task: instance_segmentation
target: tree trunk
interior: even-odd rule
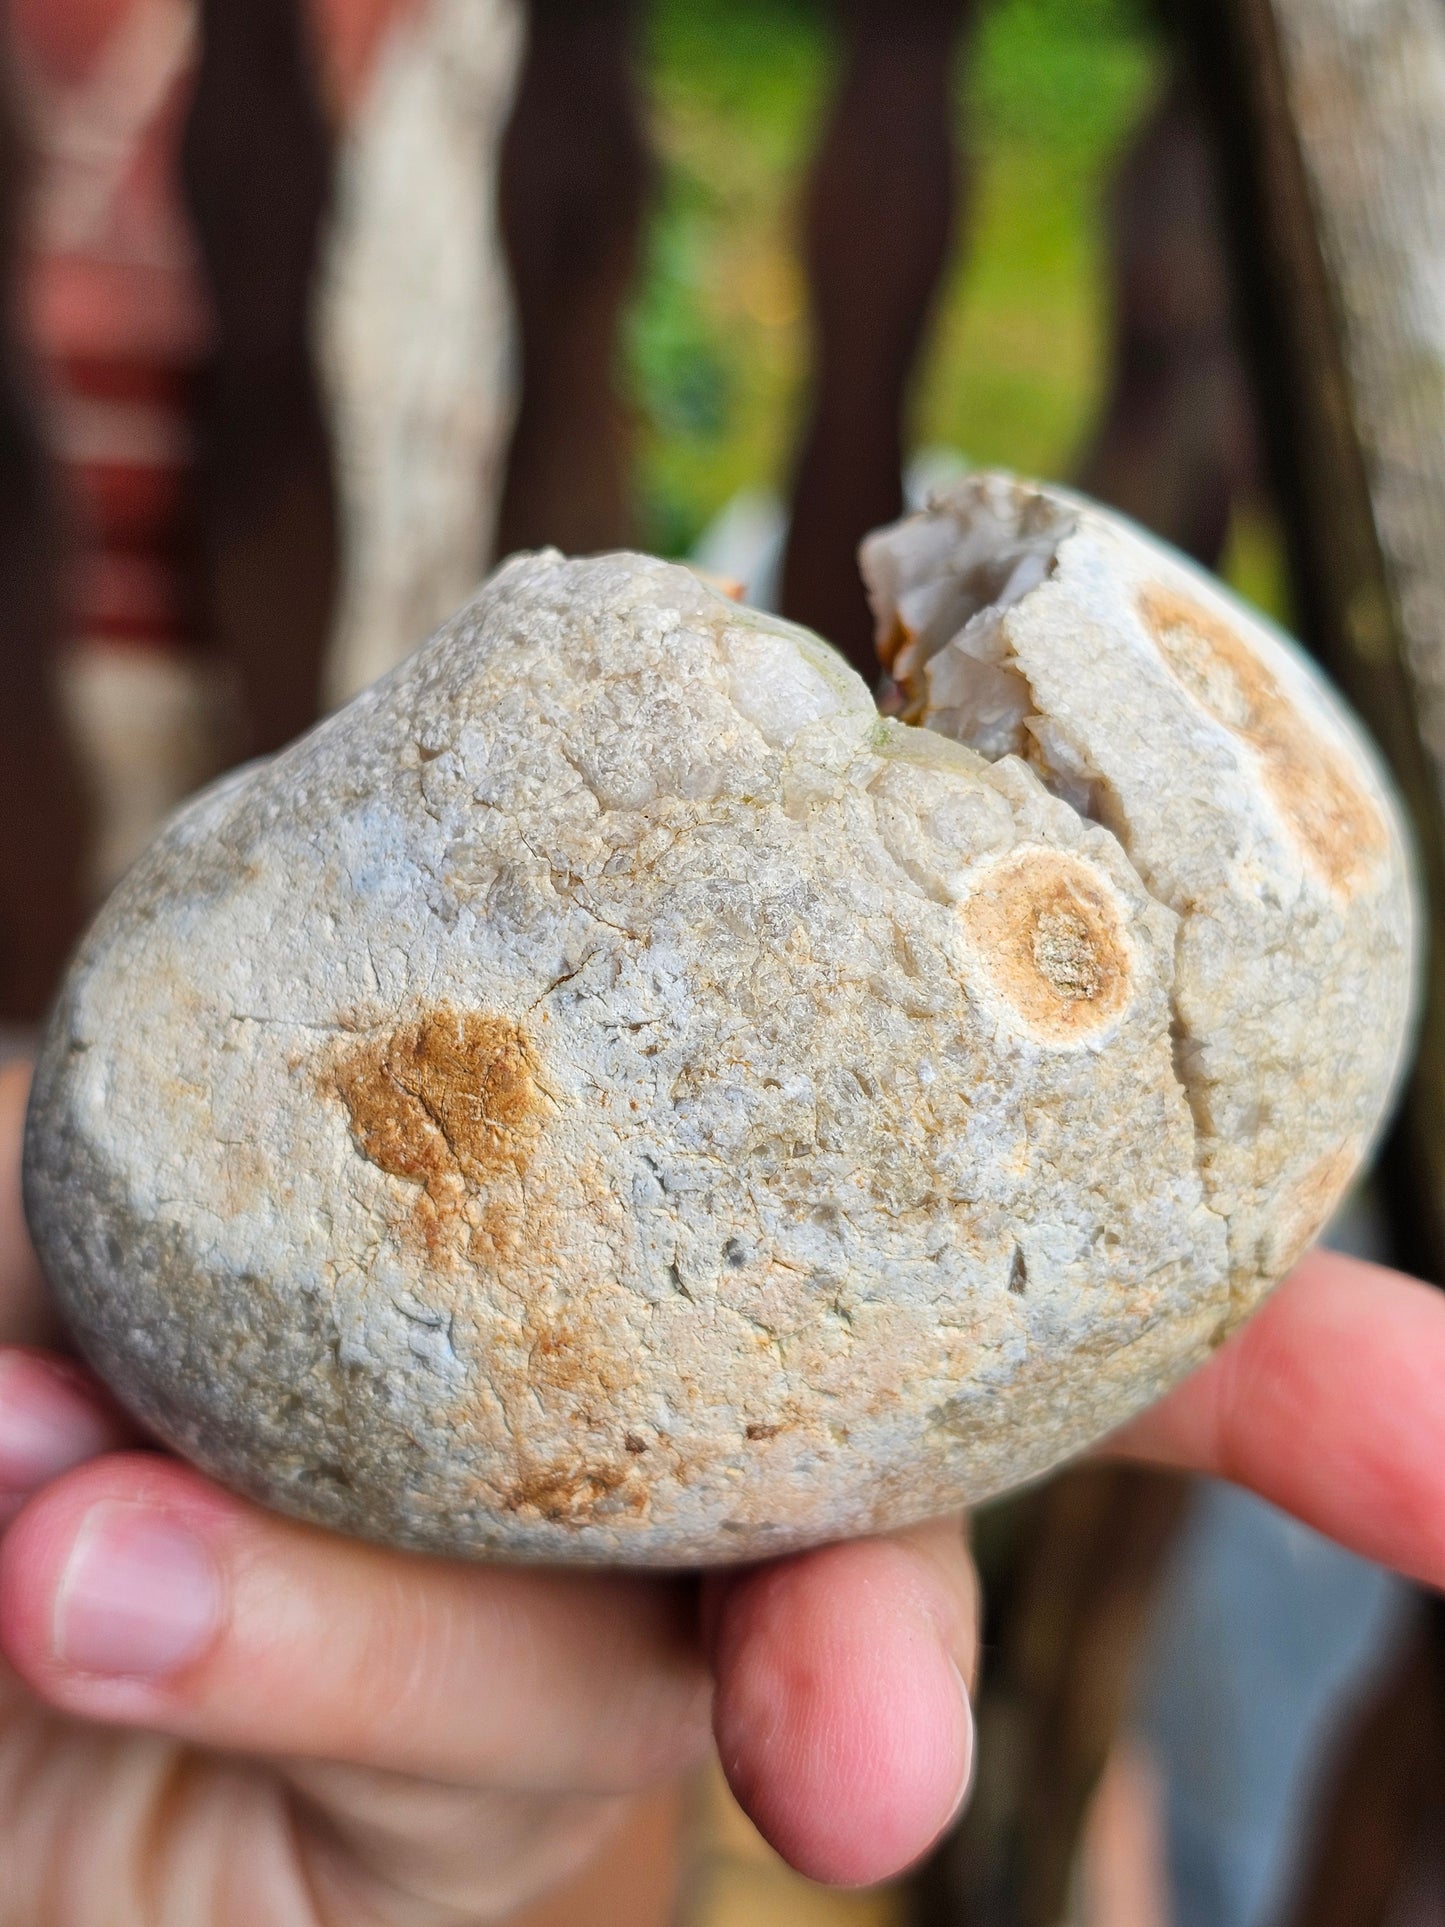
[[[1382,1927],[1399,1918],[1397,1906],[1428,1827],[1437,1835],[1442,1814],[1441,1667],[1428,1616],[1424,1616],[1399,1658],[1351,1722],[1313,1817],[1298,1892],[1284,1910],[1278,1927]]]
[[[840,8],[847,39],[833,107],[814,165],[807,197],[805,247],[811,302],[813,374],[809,406],[797,460],[790,530],[782,574],[782,613],[824,634],[872,684],[879,677],[871,620],[855,561],[858,544],[870,530],[894,519],[902,509],[904,418],[911,380],[950,242],[956,199],[951,56],[972,0],[849,0]]]
[[[22,194],[28,182],[8,35],[0,35],[0,1025],[33,1023],[42,1016],[84,916],[82,878],[89,825],[75,752],[62,721],[56,680],[63,621],[61,572],[64,561],[54,478],[34,409],[35,375],[21,337]]]
[[[640,0],[528,0],[526,52],[500,162],[500,216],[516,307],[521,365],[521,390],[495,539],[497,555],[551,543],[572,554],[624,547],[634,539],[629,410],[619,390],[620,325],[639,265],[642,224],[652,173],[637,77]]]
[[[1391,1170],[1398,1223],[1414,1262],[1439,1274],[1445,1265],[1445,577],[1445,272],[1445,9],[1432,0],[1187,0],[1180,8],[1214,103],[1219,149],[1229,173],[1240,284],[1255,349],[1257,384],[1307,639],[1346,691],[1380,741],[1413,814],[1430,903],[1431,944],[1422,1045]]]
[[[331,139],[321,101],[318,65],[302,0],[201,0],[202,50],[184,145],[183,173],[201,249],[215,322],[216,351],[204,382],[199,409],[209,629],[240,675],[243,753],[258,754],[278,748],[316,719],[332,619],[337,569],[336,517],[329,435],[312,347],[313,292],[331,179]]]

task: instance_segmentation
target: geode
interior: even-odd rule
[[[1400,814],[1364,736],[1304,657],[1207,578],[1118,518],[1003,477],[976,477],[864,547],[897,718],[814,636],[731,603],[684,568],[633,555],[515,557],[410,661],[280,755],[232,775],[181,812],[104,907],[66,982],[37,1068],[25,1176],[34,1241],[85,1354],[155,1434],[230,1486],[290,1513],[379,1540],[455,1554],[674,1564],[750,1559],[979,1501],[1042,1472],[1128,1418],[1209,1353],[1313,1238],[1367,1151],[1395,1085],[1409,1024],[1416,921]]]

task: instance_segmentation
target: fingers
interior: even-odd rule
[[[29,1063],[13,1062],[0,1069],[0,1344],[53,1344],[59,1327],[26,1228],[21,1195],[21,1150],[30,1076]]]
[[[1381,1267],[1320,1250],[1307,1258],[1253,1318],[1208,1363],[1158,1405],[1109,1441],[1112,1453],[1208,1472],[1247,1487],[1352,1549],[1435,1587],[1445,1586],[1445,1293]]]
[[[274,1517],[218,1491],[190,1469],[153,1455],[113,1455],[61,1477],[30,1502],[0,1542],[0,1643],[14,1668],[48,1703],[78,1716],[144,1726],[215,1748],[336,1761],[517,1792],[620,1792],[679,1768],[706,1744],[709,1685],[694,1631],[695,1599],[681,1582],[465,1565],[391,1553]]]
[[[127,1442],[133,1434],[127,1424],[81,1367],[61,1358],[0,1346],[0,1529],[6,1525],[34,1493],[67,1470]]]
[[[889,1537],[835,1546],[716,1581],[712,1608],[716,1670],[715,1731],[722,1762],[738,1799],[766,1837],[800,1872],[834,1884],[866,1885],[896,1874],[930,1847],[962,1803],[972,1765],[973,1727],[964,1684],[974,1667],[978,1613],[976,1585],[961,1526],[942,1520]]]

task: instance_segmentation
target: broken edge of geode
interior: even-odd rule
[[[860,557],[897,712],[996,761],[1016,757],[1080,814],[1112,830],[1146,889],[1180,916],[1173,1003],[1177,1069],[1195,1119],[1205,1196],[1228,1221],[1233,1272],[1230,1329],[1318,1233],[1373,1144],[1400,1082],[1413,1020],[1421,924],[1406,824],[1377,753],[1341,700],[1298,647],[1201,571],[1129,521],[1067,492],[985,472],[937,493],[926,509],[866,538]]]

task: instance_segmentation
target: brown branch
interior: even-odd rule
[[[61,540],[55,479],[34,412],[35,376],[19,324],[22,208],[28,176],[8,35],[0,31],[0,1021],[30,1023],[41,1016],[83,919],[83,870],[88,840],[87,812],[74,750],[61,719],[56,683],[57,651],[63,634],[62,567],[68,560]]]
[[[651,177],[635,74],[637,5],[631,0],[530,0],[528,46],[500,161],[500,220],[513,284],[520,338],[521,392],[495,540],[498,555],[551,543],[572,554],[624,546],[633,538],[628,414],[617,387],[620,320],[638,268],[641,222]]]
[[[1111,364],[1101,419],[1076,472],[1079,488],[1129,515],[1212,569],[1224,552],[1234,503],[1256,480],[1258,461],[1251,397],[1236,337],[1230,270],[1214,157],[1198,88],[1179,72],[1131,139],[1114,174],[1109,201]]]
[[[201,58],[184,141],[183,172],[204,262],[218,341],[200,398],[203,532],[209,580],[209,628],[240,673],[246,753],[275,749],[313,721],[319,708],[323,659],[330,632],[337,567],[336,515],[329,437],[312,348],[311,321],[316,262],[331,180],[330,140],[302,0],[203,0]]]
[[[1175,0],[1212,112],[1228,196],[1239,293],[1275,491],[1283,519],[1304,637],[1337,679],[1380,741],[1413,816],[1430,902],[1430,952],[1422,1042],[1403,1121],[1384,1166],[1404,1255],[1419,1268],[1445,1277],[1445,673],[1444,628],[1419,618],[1445,599],[1445,555],[1437,535],[1445,517],[1445,352],[1419,326],[1418,273],[1438,255],[1445,202],[1445,17],[1433,0],[1391,0],[1364,10],[1336,0]]]
[[[806,258],[811,295],[814,380],[798,459],[789,539],[783,565],[782,610],[832,640],[871,683],[878,678],[871,623],[854,559],[862,536],[900,513],[904,412],[908,389],[952,233],[956,194],[950,57],[971,0],[855,0],[844,8],[848,39],[829,123],[814,165],[806,206]]]
[[[1428,1616],[1407,1641],[1399,1660],[1353,1720],[1336,1751],[1334,1769],[1317,1805],[1297,1894],[1283,1914],[1280,1927],[1387,1927],[1429,1822],[1438,1829],[1445,1807],[1441,1768],[1445,1758],[1440,1657]]]

